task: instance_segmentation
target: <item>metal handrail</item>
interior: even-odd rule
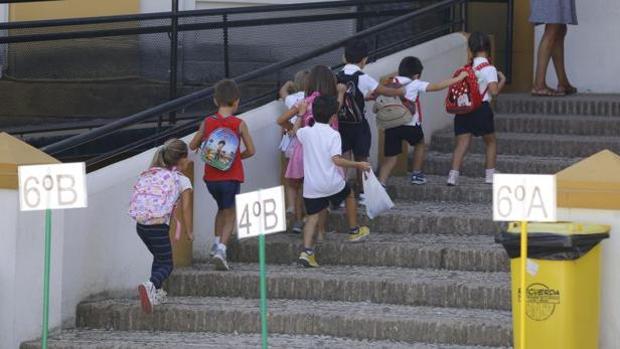
[[[282,17],[240,20],[223,22],[203,23],[179,24],[177,30],[180,32],[186,31],[209,30],[227,28],[253,27],[263,25],[275,25],[305,22],[303,23],[351,19],[361,16],[376,15],[385,16],[398,15],[402,13],[402,10],[383,10],[381,11],[370,11],[343,13],[292,16]],[[160,25],[158,26],[153,26],[129,28],[105,29],[36,34],[25,34],[0,37],[0,44],[51,41],[70,39],[77,39],[144,34],[166,33],[172,30],[171,25]]]
[[[74,136],[56,143],[43,147],[42,150],[52,155],[100,138],[126,127],[166,113],[172,112],[196,103],[205,99],[213,94],[213,86],[195,92],[115,121],[86,133]],[[467,0],[444,0],[415,11],[387,21],[383,23],[359,32],[351,36],[292,58],[275,63],[235,78],[236,83],[248,81],[263,76],[276,73],[283,69],[329,52],[341,47],[352,40],[379,33],[381,31],[424,14],[441,9],[467,2]]]
[[[411,2],[413,0],[346,0],[344,1],[325,1],[321,2],[252,6],[216,9],[190,10],[180,11],[176,14],[169,12],[156,12],[152,13],[108,16],[94,17],[86,17],[65,19],[43,20],[11,22],[5,23],[0,23],[0,30],[15,29],[24,29],[50,27],[55,27],[112,23],[117,23],[135,21],[179,18],[216,16],[240,14],[255,13],[266,13],[277,12],[335,8],[365,5]]]

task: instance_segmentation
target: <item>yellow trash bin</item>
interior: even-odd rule
[[[600,271],[601,241],[609,237],[610,227],[605,225],[583,224],[563,222],[559,223],[528,223],[528,258],[526,272],[526,316],[526,349],[598,349],[600,294]],[[514,349],[522,348],[519,342],[521,293],[520,286],[520,223],[509,223],[508,230],[497,236],[496,242],[503,244],[511,260]]]

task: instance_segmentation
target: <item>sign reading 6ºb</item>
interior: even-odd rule
[[[65,164],[36,165],[28,166],[20,166],[18,170],[20,211],[30,211],[50,209],[62,209],[87,207],[87,197],[85,167],[85,163],[69,163]]]
[[[526,221],[555,222],[557,209],[556,204],[556,183],[555,176],[551,175],[532,175],[510,174],[497,174],[494,176],[493,193],[493,217],[494,221]]]
[[[239,239],[282,232],[286,230],[286,217],[284,195],[284,190],[282,186],[236,195],[236,212],[238,236]]]

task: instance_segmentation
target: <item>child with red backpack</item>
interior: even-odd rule
[[[169,235],[169,222],[180,202],[187,237],[193,241],[192,214],[191,204],[192,200],[192,186],[190,180],[179,171],[186,168],[189,163],[187,146],[182,140],[174,139],[168,141],[161,147],[157,151],[149,169],[141,174],[137,183],[134,188],[130,204],[129,215],[137,221],[137,233],[153,256],[150,280],[138,285],[138,291],[143,311],[147,313],[152,312],[154,306],[164,303],[166,299],[166,293],[162,288],[162,284],[168,277],[172,271],[173,267],[171,243]],[[177,220],[175,240],[180,238],[181,225]]]
[[[455,83],[460,82],[468,75],[464,72],[453,78],[436,83],[431,83],[421,80],[423,66],[420,60],[416,57],[409,56],[402,59],[399,65],[398,75],[388,81],[388,86],[395,88],[405,87],[402,96],[391,98],[380,95],[375,102],[375,111],[378,127],[386,121],[384,125],[385,132],[384,139],[384,161],[380,169],[379,180],[385,187],[390,174],[397,162],[397,157],[402,153],[402,142],[406,141],[414,148],[413,171],[410,180],[412,184],[422,185],[426,183],[426,179],[422,170],[425,158],[426,148],[422,126],[422,113],[419,100],[421,93],[440,91]]]
[[[231,80],[223,80],[214,85],[214,99],[219,111],[214,115],[207,117],[201,124],[199,130],[190,143],[190,150],[200,150],[205,163],[204,172],[204,179],[209,192],[215,200],[218,206],[214,227],[215,241],[210,253],[213,258],[217,270],[228,271],[229,267],[227,260],[227,245],[235,227],[235,203],[236,195],[240,193],[240,186],[244,181],[244,172],[242,160],[252,157],[255,153],[254,145],[246,123],[234,115],[239,106],[240,92],[236,83]],[[214,156],[220,151],[228,155],[222,157]],[[245,150],[241,152],[240,141],[244,144]],[[223,149],[217,148],[223,142]]]
[[[493,96],[497,96],[504,87],[506,80],[505,76],[494,67],[489,61],[491,48],[491,42],[488,35],[478,32],[473,32],[468,39],[468,46],[469,52],[473,59],[471,64],[460,69],[456,74],[466,71],[469,75],[465,80],[450,87],[446,103],[448,113],[456,114],[454,120],[454,131],[456,138],[456,144],[453,156],[452,165],[447,181],[447,186],[456,186],[464,157],[470,145],[473,136],[478,137],[483,137],[486,147],[485,182],[489,184],[493,184],[493,176],[495,172],[497,150],[494,121],[494,115],[490,105]]]

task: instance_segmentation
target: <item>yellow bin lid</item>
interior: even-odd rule
[[[609,234],[611,228],[609,225],[580,223],[574,222],[532,222],[527,225],[528,234],[553,234],[570,236],[571,235],[588,235]],[[506,232],[514,234],[520,234],[521,222],[510,222]]]

